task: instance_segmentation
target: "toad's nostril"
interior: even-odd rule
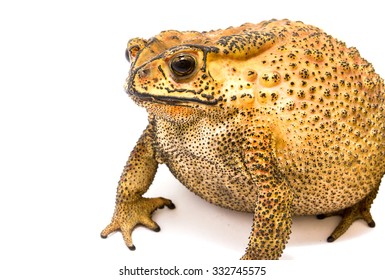
[[[147,77],[150,73],[151,72],[150,69],[142,69],[138,71],[138,74],[139,78],[143,78]]]

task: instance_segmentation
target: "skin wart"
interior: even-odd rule
[[[126,91],[136,104],[145,108],[148,113],[148,125],[128,159],[118,185],[115,211],[111,222],[100,234],[104,238],[114,231],[120,230],[128,247],[134,249],[131,233],[138,224],[157,231],[161,228],[150,217],[156,209],[164,207],[175,208],[174,204],[166,198],[147,198],[143,197],[153,180],[159,164],[166,164],[174,176],[190,190],[209,202],[226,208],[254,213],[248,245],[242,259],[279,259],[289,238],[293,215],[316,215],[320,218],[336,215],[342,216],[341,222],[327,240],[334,241],[344,233],[356,219],[364,219],[371,228],[375,225],[370,213],[370,208],[376,196],[385,168],[384,154],[385,150],[384,80],[378,76],[370,63],[361,57],[357,49],[347,46],[316,27],[287,20],[272,20],[254,24],[245,24],[239,27],[207,32],[193,32],[165,31],[148,40],[137,38],[128,41],[127,56],[132,65],[125,86]]]

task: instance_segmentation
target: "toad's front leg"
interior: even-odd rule
[[[157,209],[166,206],[171,209],[175,208],[174,204],[170,200],[163,198],[143,198],[142,195],[146,192],[153,180],[157,169],[158,164],[155,158],[152,142],[152,127],[150,124],[142,135],[130,156],[125,167],[118,186],[115,211],[111,222],[101,233],[101,237],[105,238],[111,233],[118,230],[121,230],[126,245],[132,250],[136,249],[132,241],[131,234],[134,228],[138,225],[143,225],[155,231],[160,231],[159,227],[151,218],[152,213]]]
[[[246,252],[242,259],[246,260],[251,259],[278,259],[282,253],[291,233],[292,215],[293,192],[282,173],[279,170],[274,150],[275,144],[274,138],[271,134],[257,133],[253,133],[245,143],[244,150],[244,164],[251,179],[250,182],[258,190],[256,200],[253,223],[248,245]]]
[[[278,259],[281,255],[289,238],[291,232],[292,216],[292,205],[293,195],[285,180],[283,180],[279,183],[273,182],[266,183],[259,187],[259,192],[255,209],[252,230],[249,239],[249,243],[245,255],[241,258],[244,260],[249,260],[262,259],[271,260]]]

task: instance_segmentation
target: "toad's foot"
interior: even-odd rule
[[[371,205],[377,193],[376,189],[361,201],[351,207],[338,211],[334,213],[317,215],[317,218],[322,219],[328,217],[337,215],[342,217],[342,219],[338,226],[337,226],[333,232],[327,239],[328,242],[333,242],[346,232],[353,222],[359,219],[362,219],[366,221],[369,227],[375,227],[375,223],[371,215],[370,210]]]
[[[142,225],[157,232],[161,230],[157,223],[153,221],[151,217],[153,212],[166,206],[170,209],[174,209],[175,207],[171,200],[163,198],[142,198],[142,197],[137,200],[132,202],[121,202],[116,205],[116,209],[111,222],[101,233],[101,237],[105,238],[111,233],[117,231],[121,231],[126,244],[130,250],[135,250],[135,247],[132,241],[132,237],[131,236],[132,232],[137,225]]]

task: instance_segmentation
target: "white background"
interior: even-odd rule
[[[188,191],[162,165],[147,196],[166,196],[176,203],[176,210],[159,210],[153,216],[162,229],[159,234],[140,227],[135,230],[133,236],[137,250],[133,253],[126,248],[119,232],[104,240],[99,237],[100,232],[109,222],[113,212],[116,187],[120,174],[131,150],[146,125],[146,111],[134,104],[123,91],[123,85],[128,69],[124,56],[125,44],[130,37],[148,38],[166,29],[191,30],[210,30],[273,18],[299,20],[321,27],[325,31],[358,48],[362,56],[371,61],[379,74],[385,76],[385,60],[383,52],[384,16],[380,1],[220,1],[66,1],[1,1],[0,6],[0,279],[125,279],[117,274],[124,265],[151,267],[180,265],[186,267],[209,267],[215,265],[245,265],[237,261],[244,251],[252,221],[252,215],[225,210],[209,204]],[[270,268],[269,277],[286,275],[290,278],[324,277],[341,275],[345,277],[362,276],[380,279],[383,274],[381,265],[385,248],[385,190],[383,185],[372,209],[377,226],[372,230],[362,221],[356,222],[342,238],[331,244],[325,241],[340,219],[334,218],[320,221],[312,217],[295,217],[293,227],[293,233],[282,258],[294,262],[262,262]]]

